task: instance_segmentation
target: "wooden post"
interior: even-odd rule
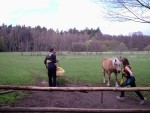
[[[103,91],[101,91],[101,103],[103,103]]]

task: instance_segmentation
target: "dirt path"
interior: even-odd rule
[[[148,108],[150,107],[150,103],[148,102],[147,101],[144,105],[140,105],[139,100],[131,98],[132,97],[126,96],[125,101],[126,102],[121,102],[117,101],[115,97],[121,93],[117,92],[109,92],[107,91],[103,92],[103,103],[101,103],[101,92],[95,92],[97,91],[91,92],[63,92],[59,91],[53,92],[35,91],[32,91],[26,95],[23,99],[19,100],[13,105],[11,106],[22,107],[57,107],[76,108],[92,108],[115,109],[128,109],[133,108],[131,109],[137,108],[141,109]],[[40,86],[48,86],[48,82],[45,80],[40,81],[35,85]],[[73,83],[68,83],[67,86],[79,86],[80,88],[80,85],[72,84]],[[128,95],[129,92],[125,94]]]

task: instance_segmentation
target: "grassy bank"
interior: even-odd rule
[[[37,56],[23,55],[23,56],[19,53],[0,53],[0,84],[15,85],[31,85],[33,84],[35,80],[35,76],[47,77],[44,71],[43,60],[44,56]],[[17,91],[14,93],[2,95],[0,95],[0,103],[11,103],[15,101],[17,99],[15,98],[20,98],[24,93],[25,92]]]

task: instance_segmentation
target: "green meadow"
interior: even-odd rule
[[[64,77],[78,84],[85,84],[91,86],[106,86],[102,83],[103,79],[103,75],[101,67],[101,62],[102,58],[107,57],[114,57],[112,56],[120,57],[120,56],[128,58],[136,79],[136,82],[137,86],[142,87],[149,87],[150,85],[150,54],[147,52],[132,52],[116,53],[112,52],[102,53],[69,53],[65,52],[67,53],[62,53],[57,55],[57,57],[60,62],[61,67],[65,70],[65,75]],[[5,53],[0,53],[0,84],[3,85],[36,85],[34,84],[35,82],[37,77],[48,80],[47,79],[47,75],[45,71],[44,59],[45,59],[46,52],[36,53],[33,54],[28,52],[23,53],[23,54],[19,52],[3,52]],[[8,104],[12,103],[16,101],[16,99],[20,98],[26,93],[23,91],[15,91],[15,92],[3,95],[0,95],[0,105],[4,104]],[[144,96],[149,100],[150,100],[150,92],[143,92]],[[111,80],[111,86],[114,87],[114,76],[112,73]],[[119,74],[118,76],[119,80],[121,78],[121,74]],[[1,88],[0,91],[4,91]]]

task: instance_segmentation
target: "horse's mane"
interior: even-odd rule
[[[115,63],[120,64],[120,60],[116,57],[112,57],[112,64],[114,68],[114,65]]]

